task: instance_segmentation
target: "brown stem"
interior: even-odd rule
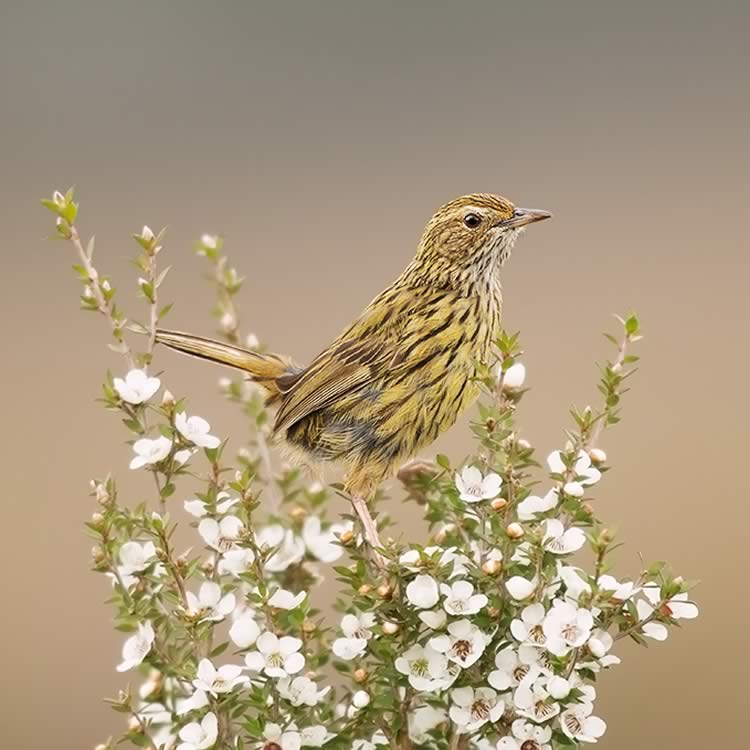
[[[381,570],[386,567],[387,561],[377,550],[383,547],[380,540],[376,524],[369,511],[368,504],[364,497],[356,495],[352,495],[350,499],[352,506],[360,521],[363,531],[365,541],[371,549],[371,558],[374,564]]]

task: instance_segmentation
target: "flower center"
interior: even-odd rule
[[[579,720],[574,714],[569,713],[562,718],[571,735],[575,737],[581,733],[582,728],[582,724]]]
[[[474,720],[484,720],[488,718],[490,713],[490,707],[486,700],[480,699],[474,701],[471,708],[471,715]]]
[[[466,601],[461,599],[453,599],[451,602],[453,609],[458,612],[463,612],[466,605]]]
[[[226,687],[226,679],[221,676],[216,675],[212,682],[212,687],[216,690],[220,690]]]
[[[426,659],[418,659],[413,661],[411,667],[412,674],[422,677],[428,674],[428,663]]]
[[[521,746],[521,750],[541,750],[540,745],[536,741],[532,740],[526,740]]]
[[[468,494],[475,497],[479,497],[481,495],[482,491],[481,485],[474,484],[466,487],[466,494]]]
[[[541,624],[537,624],[528,629],[528,640],[537,645],[546,643],[546,637],[544,633],[543,628]]]
[[[514,678],[517,682],[521,682],[528,673],[530,669],[529,665],[520,664],[513,669],[512,674]]]
[[[572,643],[576,641],[580,635],[581,631],[575,623],[568,623],[563,626],[561,631],[562,637],[567,641]]]
[[[535,716],[538,721],[543,721],[557,714],[556,713],[554,705],[547,704],[544,700],[537,700],[534,705],[534,712]]]
[[[279,652],[270,654],[266,657],[267,665],[275,668],[279,668],[283,667],[284,660],[281,654]]]
[[[471,642],[466,640],[457,640],[453,645],[452,649],[454,654],[459,658],[464,659],[471,654],[473,650]]]

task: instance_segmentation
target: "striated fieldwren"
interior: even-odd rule
[[[361,521],[366,541],[373,547],[380,546],[377,530],[366,504],[380,482],[454,423],[459,414],[477,398],[479,390],[474,378],[477,362],[488,362],[501,321],[502,299],[499,272],[524,226],[551,217],[546,211],[518,208],[502,196],[472,193],[443,205],[428,222],[413,260],[393,283],[378,295],[351,325],[305,368],[282,355],[257,353],[233,345],[180,332],[159,329],[156,340],[176,350],[242,370],[267,392],[269,403],[278,405],[273,432],[310,463],[340,461],[346,468],[345,485]]]

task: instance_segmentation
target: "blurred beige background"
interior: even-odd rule
[[[121,369],[99,320],[78,313],[69,247],[45,241],[51,222],[36,199],[75,182],[82,205],[81,229],[98,234],[98,262],[132,298],[131,233],[144,224],[169,226],[165,260],[176,265],[164,294],[178,299],[170,323],[208,334],[209,297],[191,243],[203,231],[223,233],[232,259],[249,278],[240,300],[246,321],[265,341],[305,362],[408,262],[425,221],[436,206],[461,192],[499,191],[519,203],[552,210],[556,219],[527,232],[505,273],[507,327],[522,329],[532,391],[521,410],[526,434],[544,453],[560,445],[569,406],[591,400],[610,313],[636,308],[644,324],[643,363],[625,403],[624,423],[603,440],[615,467],[596,494],[604,515],[618,525],[627,545],[619,554],[621,574],[638,572],[638,556],[669,559],[686,577],[700,578],[701,619],[647,651],[626,648],[624,665],[602,679],[600,708],[611,729],[601,745],[612,750],[745,746],[747,582],[748,314],[748,150],[750,5],[745,2],[512,3],[342,2],[6,2],[0,3],[0,219],[3,228],[0,321],[3,331],[3,509],[1,747],[84,749],[119,729],[121,719],[100,701],[124,682],[114,671],[122,639],[110,629],[106,581],[88,572],[89,547],[81,526],[94,507],[86,495],[89,476],[115,471],[137,499],[148,486],[128,473],[119,422],[93,402],[105,368]],[[244,435],[242,422],[216,393],[217,370],[165,354],[160,360],[172,391],[190,393],[193,408],[236,441]],[[439,446],[461,456],[467,436],[464,421]],[[410,512],[408,531],[422,532]]]

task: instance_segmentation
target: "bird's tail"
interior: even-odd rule
[[[269,353],[260,353],[215,340],[177,331],[157,329],[156,341],[170,348],[189,355],[238,369],[247,373],[253,381],[259,384],[266,392],[271,401],[280,396],[283,384],[292,379],[300,370],[286,357]]]

